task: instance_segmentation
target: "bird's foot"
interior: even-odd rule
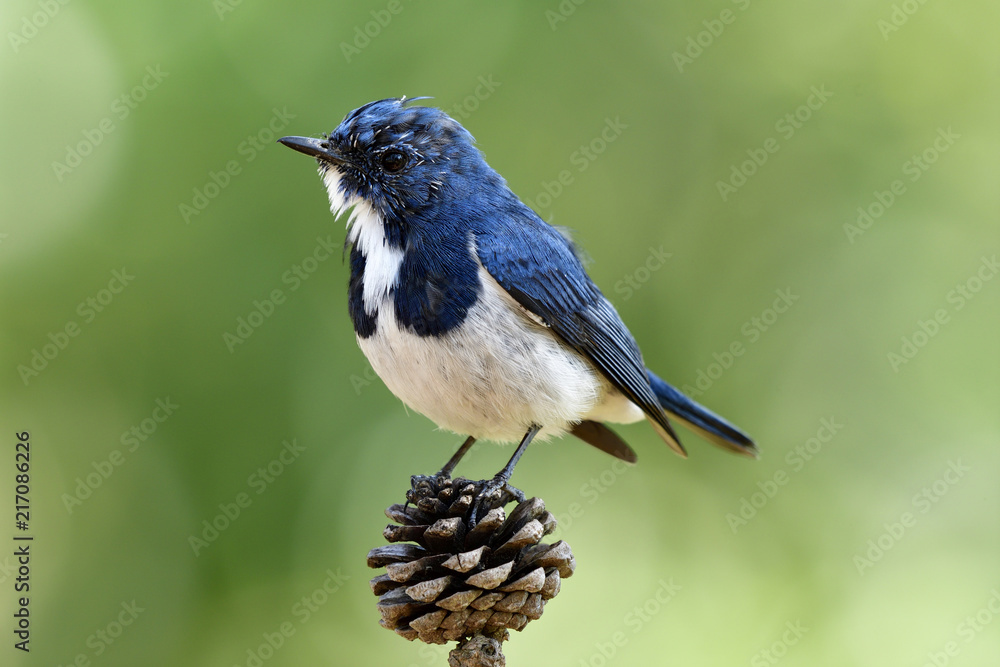
[[[449,474],[441,471],[431,475],[411,475],[411,487],[415,489],[419,487],[429,486],[433,488],[438,488],[447,484],[451,477]]]
[[[470,527],[474,527],[480,519],[493,509],[504,506],[513,501],[520,502],[525,501],[525,494],[520,490],[509,484],[507,479],[499,475],[485,482],[479,490],[472,505],[469,521]]]
[[[407,499],[406,508],[412,503],[416,505],[421,498],[435,497],[443,487],[448,486],[451,480],[450,475],[442,470],[432,475],[411,475],[411,488],[406,495]]]

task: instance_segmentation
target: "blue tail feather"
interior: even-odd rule
[[[647,369],[647,375],[654,393],[665,411],[671,416],[675,418],[716,445],[736,452],[755,457],[758,455],[758,450],[752,439],[735,426],[703,406],[694,401]]]

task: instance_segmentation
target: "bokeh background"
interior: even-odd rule
[[[375,377],[355,344],[345,305],[348,272],[335,249],[344,240],[310,160],[273,142],[285,133],[317,136],[364,102],[384,97],[429,95],[468,127],[491,163],[546,220],[571,227],[593,261],[589,268],[642,345],[648,365],[754,435],[764,451],[758,462],[728,455],[684,432],[690,460],[675,458],[645,424],[619,428],[641,456],[633,469],[571,439],[531,447],[512,481],[556,512],[579,565],[543,618],[512,638],[506,650],[511,665],[986,665],[1000,662],[1000,346],[999,56],[996,3],[891,1],[614,3],[288,2],[119,3],[6,0],[0,8],[5,43],[0,48],[0,245],[3,541],[0,578],[3,665],[444,665],[447,649],[408,643],[379,627],[364,555],[382,542],[383,508],[402,499],[410,474],[436,470],[462,440],[402,407]],[[14,432],[31,436],[31,652],[12,648]],[[484,444],[459,469],[466,476],[491,476],[512,450]]]

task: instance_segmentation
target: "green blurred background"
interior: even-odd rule
[[[343,241],[311,161],[274,143],[276,136],[329,132],[350,109],[376,98],[427,95],[469,127],[490,162],[547,221],[572,227],[594,261],[589,268],[642,345],[648,365],[757,437],[764,455],[756,462],[728,455],[684,432],[690,460],[674,457],[645,424],[619,428],[641,456],[633,469],[569,438],[530,449],[512,481],[558,514],[579,566],[541,620],[512,637],[506,649],[510,665],[993,665],[1000,662],[1000,382],[999,188],[1000,53],[995,2],[841,2],[531,3],[309,2],[121,3],[6,0],[0,7],[5,44],[0,49],[0,232],[3,543],[0,559],[2,665],[444,665],[447,649],[408,643],[379,627],[364,555],[382,542],[383,508],[402,499],[410,474],[436,470],[462,440],[402,406],[374,376],[355,343],[345,304],[347,272],[339,257],[307,262],[319,245]],[[31,653],[12,647],[14,432],[31,436]],[[512,450],[485,444],[458,471],[479,478],[496,472]],[[241,317],[260,325],[232,344]]]

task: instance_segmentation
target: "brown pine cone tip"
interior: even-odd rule
[[[368,567],[387,570],[370,581],[381,617],[380,624],[411,641],[417,639],[438,645],[484,633],[506,640],[508,629],[522,630],[528,622],[539,618],[547,601],[559,594],[561,579],[572,575],[576,565],[569,545],[561,540],[549,545],[539,541],[556,528],[556,520],[538,497],[521,501],[507,517],[502,508],[517,496],[508,489],[480,506],[478,524],[470,525],[470,510],[486,481],[414,476],[406,505],[394,504],[385,511],[387,516],[399,525],[388,525],[382,535],[392,544],[375,548],[367,556]]]

